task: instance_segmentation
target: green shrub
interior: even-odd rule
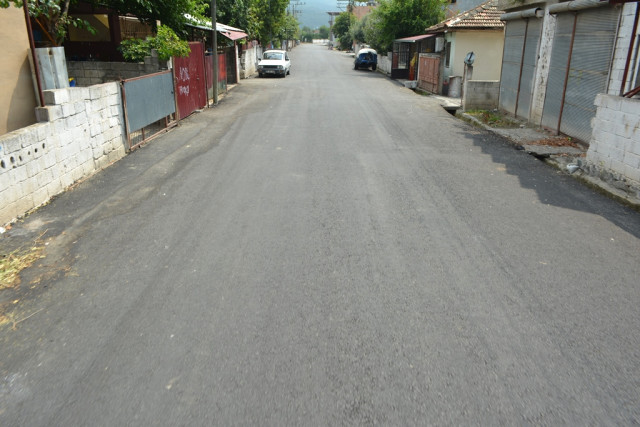
[[[119,48],[126,62],[142,62],[146,56],[150,56],[152,48],[157,50],[159,59],[163,60],[167,60],[173,57],[185,57],[189,55],[190,49],[187,41],[180,40],[173,30],[167,26],[159,25],[156,37],[149,37],[145,40],[139,39],[128,39],[121,42]]]

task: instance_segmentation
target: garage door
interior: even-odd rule
[[[520,117],[528,118],[530,111],[538,49],[542,27],[541,19],[518,19],[508,21],[506,26],[504,55],[502,68],[500,92],[500,108]]]
[[[596,112],[594,101],[597,94],[606,92],[619,15],[619,10],[612,7],[602,7],[597,9],[581,11],[577,14],[571,13],[558,13],[557,18],[556,33],[554,39],[542,123],[546,127],[588,142],[591,136],[591,127],[590,123]],[[572,33],[575,24],[575,37]]]

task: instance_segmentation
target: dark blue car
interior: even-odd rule
[[[373,49],[368,48],[364,48],[359,51],[355,57],[354,65],[354,69],[365,68],[370,68],[375,71],[377,67],[377,52]]]

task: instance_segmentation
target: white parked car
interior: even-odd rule
[[[262,59],[258,62],[258,73],[260,78],[266,75],[278,75],[284,77],[290,73],[291,62],[287,52],[283,50],[268,50],[263,53]]]

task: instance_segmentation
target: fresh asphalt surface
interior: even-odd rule
[[[216,107],[190,117],[178,127],[61,196],[0,238],[29,240],[45,232],[48,256],[24,274],[19,303],[12,316],[17,325],[0,327],[0,426],[137,425],[349,425],[638,424],[640,415],[640,215],[592,191],[495,136],[473,128],[446,113],[432,99],[414,94],[378,73],[354,70],[351,57],[319,46],[302,45],[293,50],[291,77],[244,80]]]

